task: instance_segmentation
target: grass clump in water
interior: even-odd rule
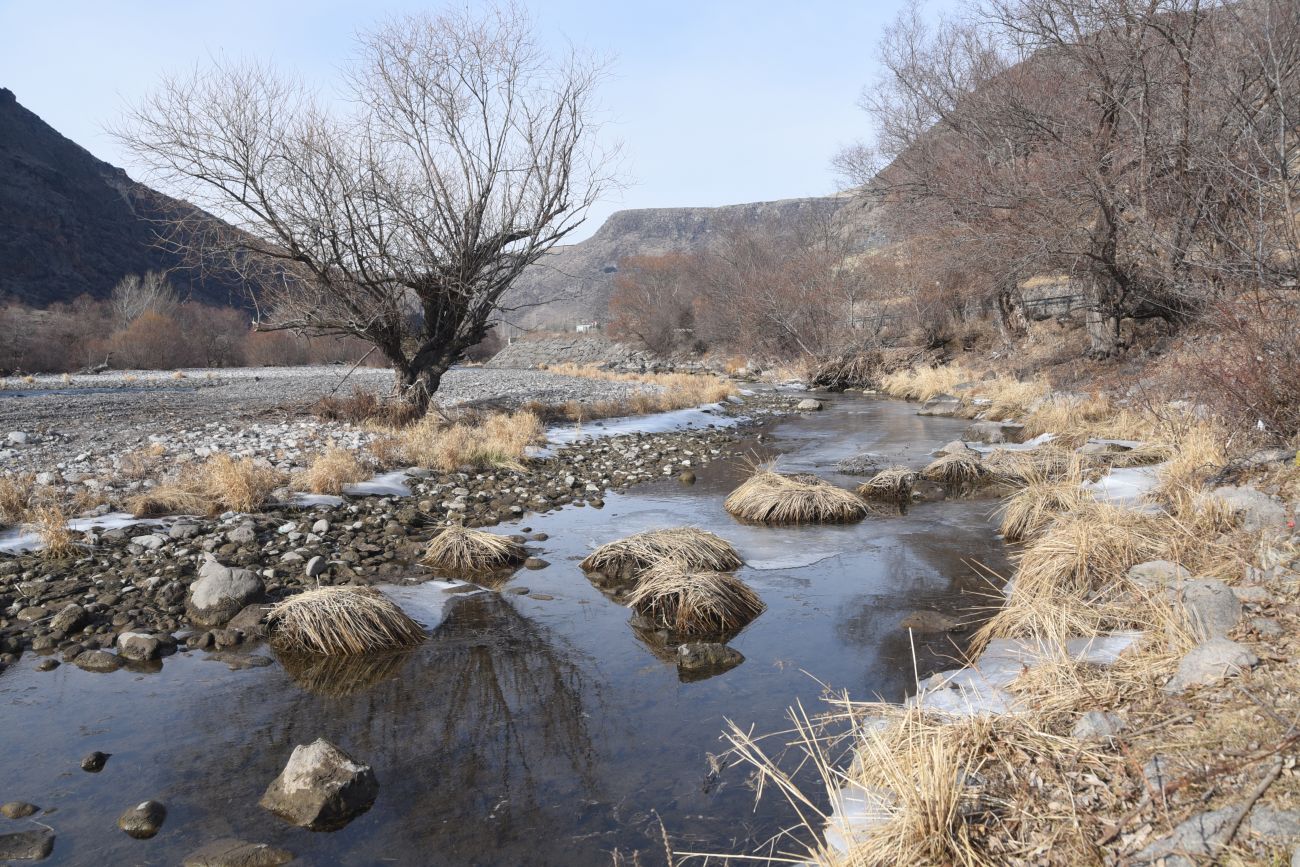
[[[765,610],[765,605],[757,594],[736,576],[725,572],[692,570],[679,562],[668,560],[651,567],[640,574],[635,587],[627,597],[627,605],[657,626],[668,630],[677,637],[723,637],[733,635]]]
[[[868,513],[865,504],[855,495],[811,474],[781,474],[769,468],[759,468],[752,476],[733,491],[724,502],[724,508],[735,517],[754,522],[780,524],[821,523],[846,523],[862,519]]]
[[[733,571],[743,565],[740,556],[730,543],[712,533],[694,527],[676,527],[642,532],[604,545],[596,549],[581,562],[580,567],[587,572],[596,572],[614,578],[630,579],[644,570],[666,560],[678,562],[688,569],[724,572]]]
[[[454,525],[445,528],[429,542],[422,559],[424,564],[455,577],[471,577],[518,565],[526,559],[527,553],[522,545],[509,538],[485,531]]]
[[[425,633],[421,626],[379,591],[364,587],[322,587],[298,594],[279,603],[268,613],[268,629],[273,645],[284,652],[345,656],[414,646],[424,641]]]
[[[881,471],[857,488],[857,494],[865,499],[903,504],[910,503],[917,476],[916,472],[906,467],[896,466]]]
[[[939,483],[950,489],[965,490],[972,488],[989,478],[989,473],[978,455],[970,452],[957,452],[943,455],[925,467],[921,472],[921,477],[927,480]]]

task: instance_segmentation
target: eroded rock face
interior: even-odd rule
[[[310,744],[296,746],[286,767],[267,789],[260,802],[261,806],[293,824],[315,831],[330,831],[340,828],[371,807],[378,793],[378,783],[373,771],[369,766],[357,762],[349,755],[324,739],[318,739]]]
[[[186,606],[189,619],[196,625],[209,628],[223,626],[246,606],[260,599],[264,591],[262,579],[255,573],[246,569],[226,567],[210,556],[199,570],[199,577],[191,586]]]

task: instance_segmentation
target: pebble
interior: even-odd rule
[[[82,758],[80,765],[85,772],[97,773],[103,769],[111,754],[104,753],[99,751],[95,751]]]
[[[13,801],[0,805],[0,814],[7,818],[16,820],[32,815],[37,812],[39,808],[32,804],[20,801]]]

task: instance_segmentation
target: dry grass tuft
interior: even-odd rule
[[[287,480],[283,473],[264,463],[260,463],[250,458],[233,458],[227,455],[215,455],[197,466],[185,468],[175,479],[129,499],[126,506],[137,518],[176,513],[218,514],[224,511],[253,512],[266,505],[275,489],[284,485]]]
[[[917,473],[906,467],[896,466],[880,471],[856,490],[858,495],[869,500],[895,502],[901,504],[910,503]]]
[[[41,556],[49,560],[61,560],[70,557],[76,550],[72,532],[68,527],[68,516],[62,507],[55,502],[45,501],[32,506],[27,513],[24,528],[27,532],[35,533],[42,543]]]
[[[542,441],[544,433],[541,419],[533,412],[522,411],[513,413],[492,413],[478,422],[460,421],[449,424],[432,414],[399,434],[407,461],[418,466],[449,472],[465,467],[476,469],[506,469],[522,471],[526,448]]]
[[[1000,376],[995,379],[980,383],[972,392],[989,399],[989,403],[978,407],[985,417],[995,420],[1002,420],[1022,418],[1043,401],[1050,389],[1049,384],[1042,380],[1023,381]]]
[[[769,468],[760,468],[727,497],[723,507],[735,517],[754,522],[784,524],[795,523],[842,523],[860,520],[868,513],[865,504],[854,494],[810,474],[780,474]]]
[[[268,630],[274,645],[285,652],[331,655],[352,655],[414,646],[424,641],[425,633],[421,626],[379,591],[364,587],[322,587],[298,594],[277,604],[268,614]]]
[[[36,498],[37,490],[34,473],[21,473],[13,475],[0,475],[0,524],[17,524],[27,519],[28,512]]]
[[[297,483],[311,493],[336,495],[341,494],[346,486],[364,481],[372,475],[370,469],[358,459],[353,452],[332,445],[314,458],[310,466],[301,475]]]
[[[1001,533],[1007,541],[1017,542],[1038,536],[1058,516],[1072,511],[1095,499],[1091,493],[1083,489],[1083,474],[1081,465],[1077,460],[1060,475],[1027,468],[1022,480],[1022,486],[999,507]]]
[[[691,570],[680,563],[670,560],[654,565],[640,574],[637,584],[627,597],[627,604],[643,617],[681,637],[732,636],[765,610],[765,605],[755,592],[734,575],[724,572]]]
[[[921,472],[921,478],[939,483],[950,489],[961,490],[970,489],[988,478],[989,474],[978,454],[967,452],[959,452],[943,455],[925,467]]]
[[[527,558],[527,553],[522,545],[506,537],[480,530],[456,526],[448,526],[429,542],[422,559],[426,565],[455,577],[472,577],[517,565]]]
[[[1067,472],[1072,464],[1082,464],[1080,456],[1047,445],[1033,449],[1023,450],[996,449],[983,458],[984,470],[999,482],[1019,485],[1028,484],[1031,479],[1043,477],[1056,477]]]
[[[691,527],[676,527],[643,532],[600,546],[581,562],[580,566],[584,571],[601,573],[613,577],[632,578],[638,573],[665,560],[675,561],[687,569],[727,572],[737,570],[743,563],[735,548],[727,541],[710,532]]]
[[[977,378],[974,373],[956,364],[939,367],[921,367],[897,372],[883,377],[881,381],[882,389],[891,396],[908,400],[925,401],[942,394],[951,394],[956,385]]]

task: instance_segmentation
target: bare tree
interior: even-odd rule
[[[158,179],[228,222],[223,226],[196,214],[171,227],[165,237],[205,267],[235,268],[259,288],[260,329],[291,329],[310,335],[353,335],[376,346],[394,367],[398,394],[423,412],[446,370],[495,325],[503,295],[522,271],[582,223],[588,208],[611,183],[609,155],[597,145],[595,92],[603,67],[575,54],[556,60],[540,49],[526,14],[510,5],[476,18],[466,11],[398,18],[361,37],[338,99],[328,103],[300,82],[255,63],[221,63],[167,80],[132,111],[115,133]]]
[[[143,275],[127,274],[113,287],[109,299],[114,318],[119,327],[128,325],[147,312],[151,312],[168,315],[176,308],[178,301],[175,291],[164,275],[156,271],[149,271]]]

